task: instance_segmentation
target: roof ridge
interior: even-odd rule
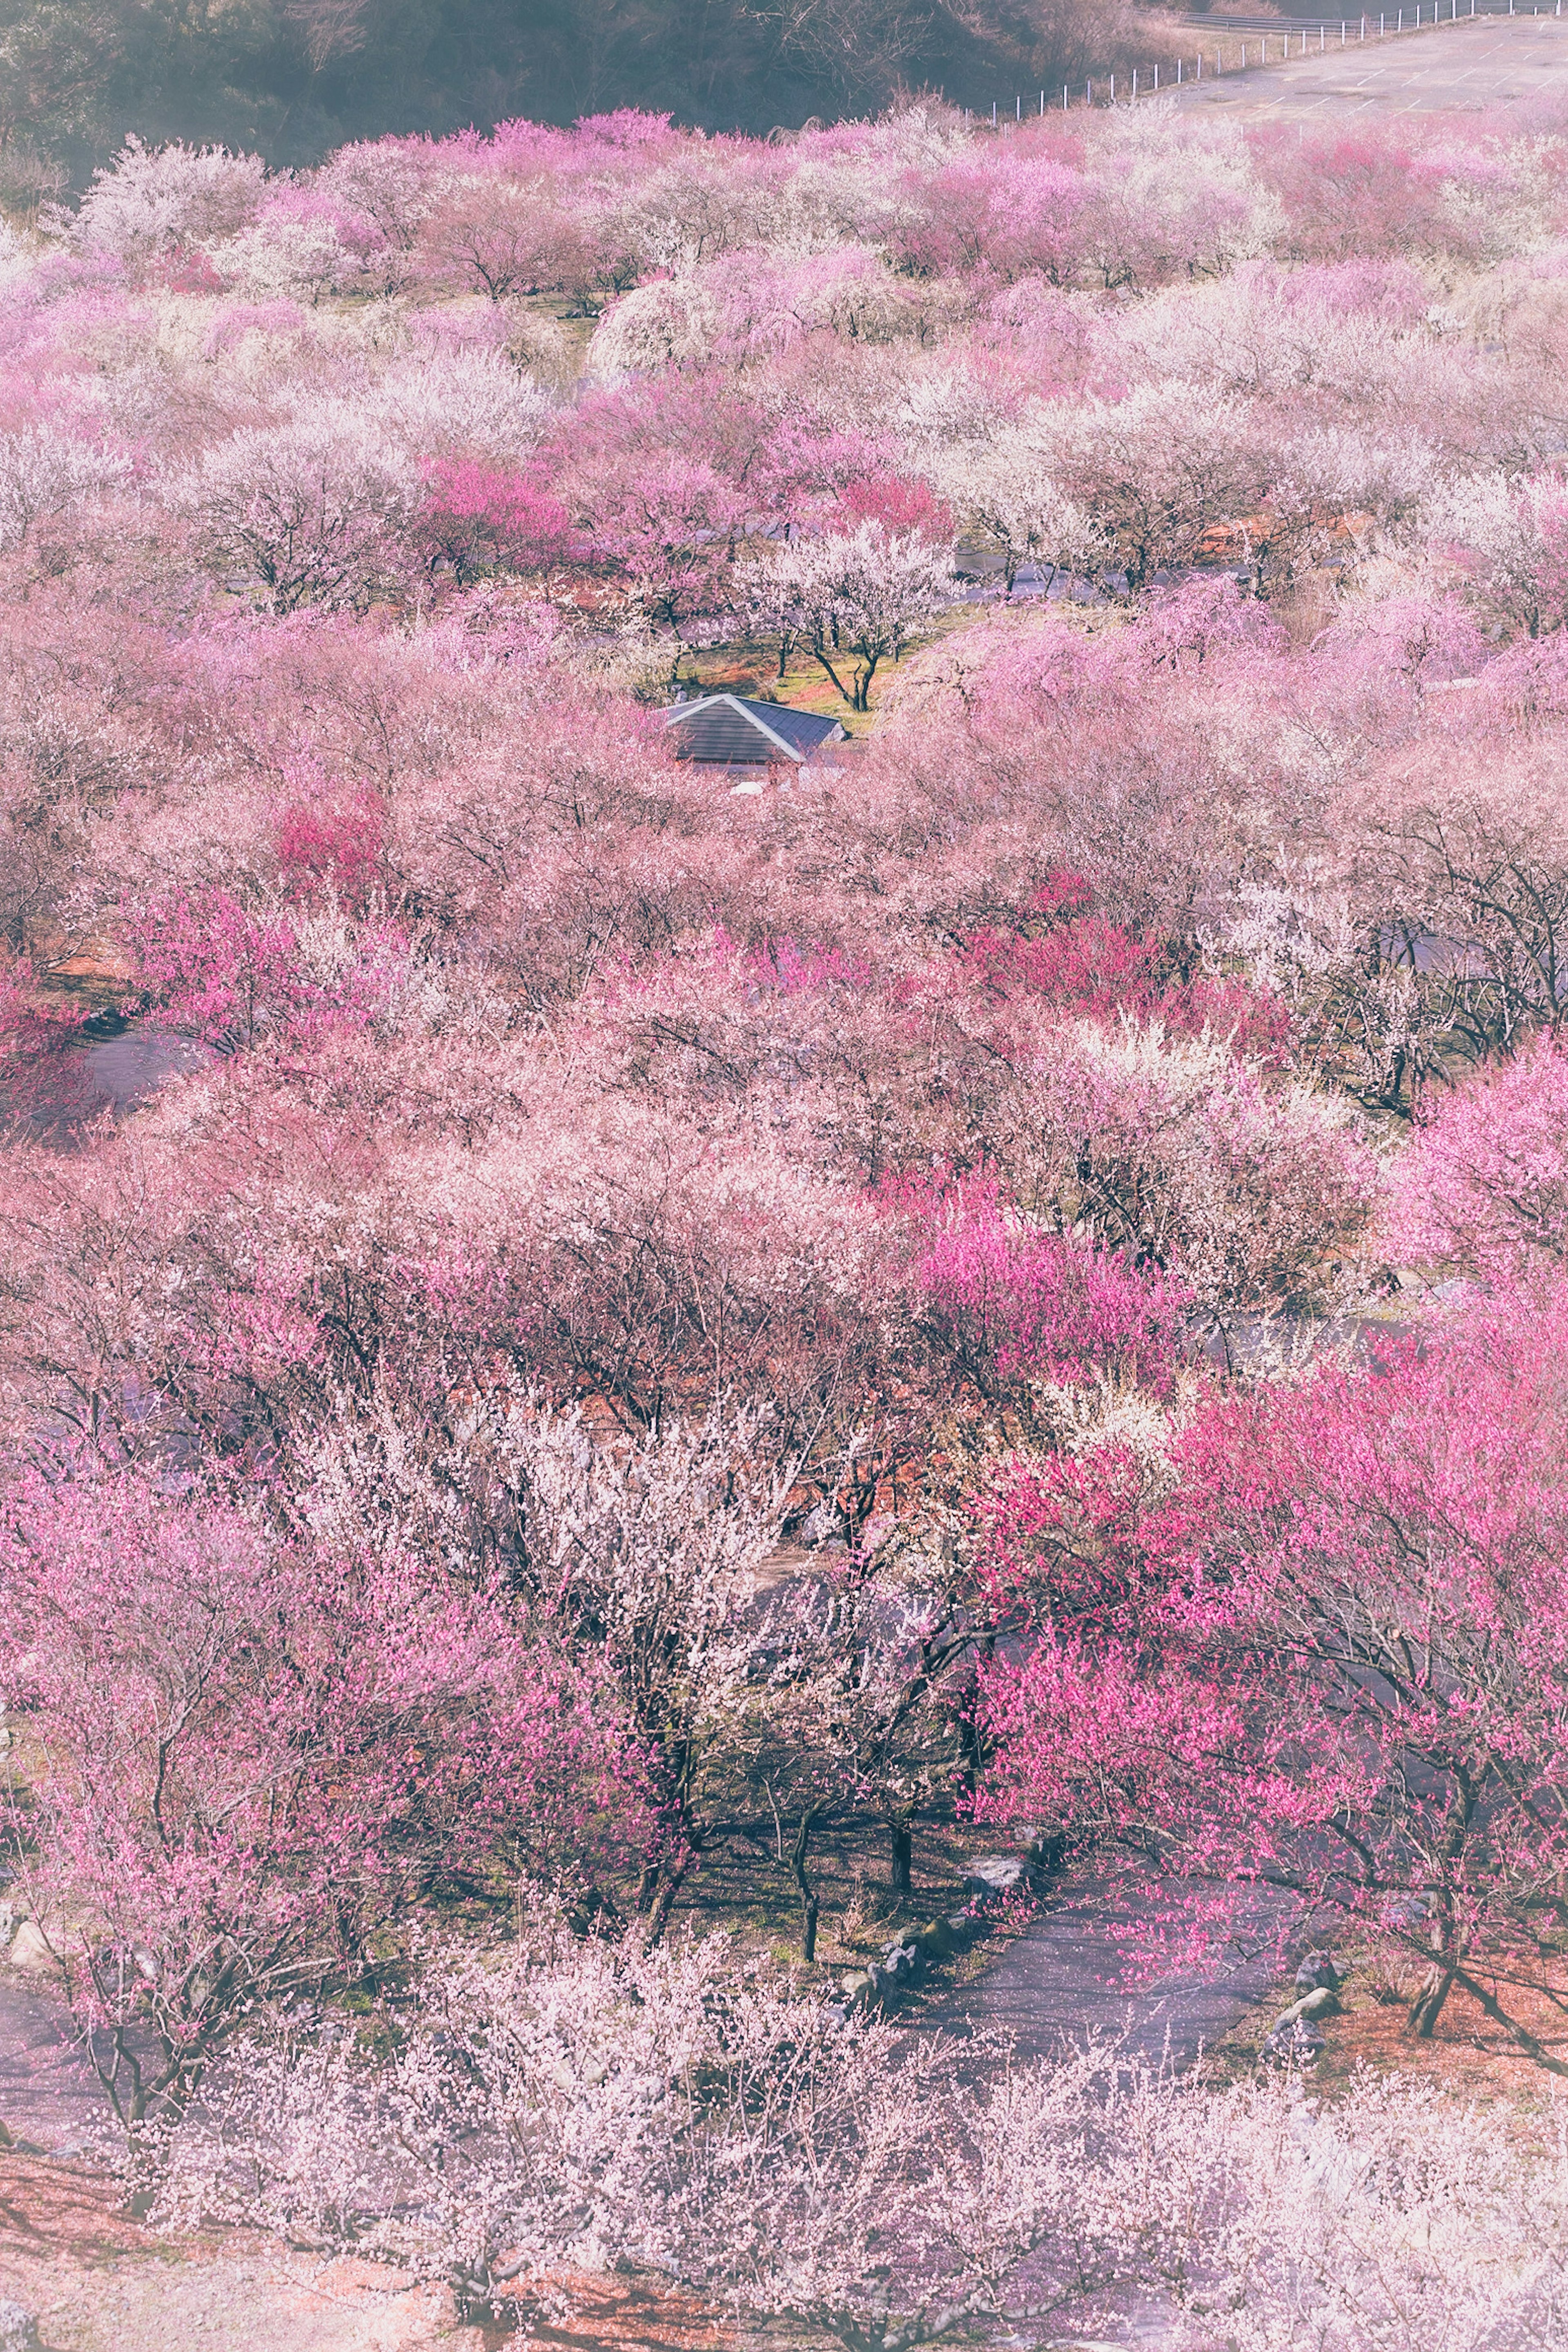
[[[703,697],[697,703],[672,706],[665,712],[665,724],[692,716],[715,702],[727,703],[790,760],[798,764],[802,762],[802,754],[799,747],[760,719],[747,700],[731,690],[722,690]]]

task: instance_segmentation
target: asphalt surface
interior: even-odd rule
[[[0,2119],[12,2139],[50,2155],[71,2157],[93,2146],[112,2118],[109,2103],[79,2045],[69,2037],[58,2003],[8,1968],[0,1970]]]
[[[105,1112],[120,1119],[150,1100],[167,1077],[213,1060],[212,1050],[195,1040],[133,1022],[101,1034],[89,1028],[80,1043],[66,1046],[26,1071],[10,1092],[0,1087],[0,1129],[13,1118],[32,1139],[68,1149]]]
[[[1568,16],[1479,17],[1363,42],[1350,40],[1283,64],[1186,82],[1176,100],[1183,110],[1230,115],[1242,121],[1330,121],[1557,100],[1568,108]]]
[[[1051,1895],[1041,1916],[975,1982],[954,1990],[935,2011],[934,2021],[956,2031],[980,2024],[1000,2027],[1026,2057],[1050,2057],[1095,2040],[1118,2042],[1127,2058],[1154,2064],[1190,2065],[1281,1980],[1270,1928],[1282,1916],[1281,1908],[1260,1899],[1246,1920],[1241,1949],[1215,1975],[1187,1969],[1145,1981],[1126,1957],[1125,1934],[1149,1909],[1149,1895],[1135,1880],[1108,1876],[1065,1879]]]

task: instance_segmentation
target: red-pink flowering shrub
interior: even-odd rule
[[[962,1194],[918,1260],[915,1276],[920,1311],[927,1327],[966,1375],[992,1395],[1014,1381],[1042,1381],[1064,1386],[1110,1375],[1140,1383],[1157,1392],[1168,1386],[1188,1297],[1177,1282],[1135,1273],[1118,1256],[1032,1230],[1003,1216],[994,1186]]]
[[[931,271],[957,268],[1009,284],[1020,278],[1039,275],[1053,285],[1075,279],[1091,247],[1093,184],[1083,173],[1082,142],[1070,137],[1061,141],[1062,152],[1005,156],[987,164],[967,161],[949,164],[927,182],[919,211],[894,229],[902,254],[915,266]]]
[[[1498,179],[1506,186],[1511,175],[1507,163],[1441,151],[1427,155],[1393,131],[1333,131],[1307,142],[1262,128],[1250,140],[1260,174],[1282,195],[1288,211],[1287,250],[1312,260],[1355,261],[1370,255],[1476,255],[1483,228],[1471,206],[1450,200],[1455,185],[1467,189]]]
[[[286,919],[265,920],[247,912],[226,892],[198,901],[183,897],[142,918],[131,934],[149,993],[172,1021],[224,1045],[253,1044],[265,1026],[303,1009],[307,991],[294,957],[295,936]]]
[[[855,525],[870,520],[894,536],[916,531],[937,546],[950,545],[954,535],[954,519],[950,509],[934,496],[926,483],[904,481],[895,477],[869,477],[849,480],[839,494],[839,504]]]
[[[330,794],[295,801],[281,812],[276,823],[275,848],[284,890],[292,898],[307,899],[326,894],[349,909],[361,910],[379,880],[385,848],[385,810],[371,793],[354,795]]]
[[[1051,885],[1036,893],[1027,918],[1033,926],[1046,914],[1050,925],[1007,932],[988,928],[968,936],[952,959],[956,975],[972,982],[1003,1008],[1012,1002],[1039,1003],[1103,1021],[1121,1015],[1158,1020],[1178,1034],[1210,1034],[1228,1040],[1235,1053],[1262,1066],[1287,1059],[1294,1028],[1288,1006],[1269,992],[1235,981],[1160,979],[1161,943],[1134,936],[1089,909],[1091,894],[1082,877],[1071,877],[1074,897],[1051,903]]]
[[[565,561],[575,549],[566,510],[558,499],[520,477],[501,473],[472,461],[433,460],[426,469],[426,492],[415,528],[426,562],[433,570],[444,569],[460,587],[493,571],[525,572],[541,570]]]
[[[971,1572],[988,1614],[1048,1643],[1082,1635],[1095,1643],[1138,1634],[1150,1605],[1148,1557],[1138,1538],[1149,1498],[1150,1469],[1125,1443],[1109,1440],[1075,1454],[1011,1461],[974,1500],[976,1539]],[[986,1694],[988,1707],[1013,1703],[998,1682]],[[1000,1778],[1012,1768],[1005,1758]]]
[[[264,1035],[325,1022],[368,1023],[382,1011],[401,958],[402,940],[384,925],[321,963],[304,950],[297,924],[287,915],[250,912],[227,892],[214,890],[198,898],[181,894],[152,907],[129,928],[149,1004],[172,1024],[225,1049],[255,1045]],[[279,861],[290,877],[309,873],[313,880],[362,884],[368,854],[365,823],[342,829],[286,816],[279,838]]]

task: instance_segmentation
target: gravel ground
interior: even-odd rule
[[[45,2352],[486,2352],[481,2331],[460,2326],[449,2294],[420,2287],[383,2267],[350,2262],[323,2264],[260,2238],[167,2239],[143,2231],[118,2212],[114,2184],[79,2164],[9,2153],[0,2156],[0,2294],[18,2301],[34,2315]]]

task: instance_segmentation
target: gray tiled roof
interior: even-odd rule
[[[700,761],[749,766],[778,760],[804,760],[821,744],[845,737],[838,719],[722,692],[668,708],[664,714],[665,727],[675,733],[675,756]]]

